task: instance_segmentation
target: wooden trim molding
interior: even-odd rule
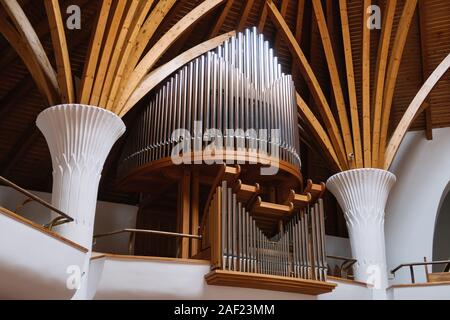
[[[337,284],[333,283],[285,277],[268,275],[221,270],[215,270],[205,276],[206,282],[210,285],[224,286],[265,290],[287,292],[316,296],[322,294],[332,292],[337,286]]]
[[[16,221],[32,228],[65,244],[70,246],[82,252],[87,253],[89,250],[61,236],[56,233],[45,228],[40,225],[20,216],[13,212],[5,208],[0,207],[0,214],[8,217]]]
[[[373,286],[364,282],[353,280],[342,278],[332,276],[328,276],[327,278],[329,282],[330,281],[344,283],[346,284],[353,285],[361,287],[372,288]]]
[[[211,265],[209,260],[190,259],[174,258],[158,257],[142,256],[120,255],[115,254],[97,253],[93,253],[91,261],[102,259],[117,260],[136,261],[157,262],[165,262],[183,264],[207,265]]]

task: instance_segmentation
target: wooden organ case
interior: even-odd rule
[[[304,183],[301,173],[300,149],[294,86],[291,76],[284,74],[268,42],[254,28],[238,34],[214,50],[196,58],[176,72],[154,91],[131,129],[122,154],[119,169],[121,189],[143,194],[137,228],[164,228],[168,231],[201,236],[201,240],[183,237],[170,239],[147,235],[136,238],[135,253],[141,255],[159,255],[182,258],[211,259],[212,271],[206,278],[209,284],[238,285],[244,283],[251,287],[270,288],[272,283],[289,291],[304,291],[298,289],[306,281],[313,283],[312,294],[331,291],[335,287],[326,282],[327,270],[325,247],[324,214],[322,196],[325,189],[324,184]],[[285,284],[285,280],[299,281],[297,285]],[[239,278],[258,277],[247,282]]]

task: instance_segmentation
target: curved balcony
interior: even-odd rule
[[[165,165],[152,165],[158,163],[170,166],[179,161],[185,164],[221,164],[225,161],[229,164],[272,164],[275,160],[278,167],[289,167],[295,176],[300,176],[300,153],[294,85],[291,76],[281,72],[281,67],[267,41],[254,30],[248,30],[228,40],[216,49],[203,55],[184,66],[151,94],[148,104],[137,118],[136,125],[132,128],[122,155],[119,172],[123,178],[145,167],[150,171],[160,168]]]

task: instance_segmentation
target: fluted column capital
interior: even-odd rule
[[[79,104],[64,104],[51,107],[39,114],[36,122],[37,126],[43,133],[47,141],[51,154],[53,163],[57,165],[64,165],[71,162],[74,163],[87,162],[95,166],[93,169],[100,170],[114,143],[122,136],[126,129],[125,125],[119,116],[109,111],[98,107]]]
[[[53,184],[52,201],[54,206],[73,217],[75,221],[71,223],[61,226],[56,229],[60,234],[91,250],[94,218],[97,199],[98,187],[104,163],[111,149],[115,143],[125,131],[125,126],[122,120],[115,113],[93,106],[77,104],[64,104],[45,109],[38,117],[36,122],[37,126],[42,132],[47,142],[51,155],[53,167]]]
[[[367,220],[372,221],[384,218],[384,211],[390,191],[396,181],[395,175],[387,171],[379,169],[356,169],[339,173],[331,177],[327,182],[327,187],[329,191],[333,193],[350,222],[355,223],[359,220]]]
[[[357,280],[363,281],[375,284],[382,288],[386,288],[387,284],[387,272],[385,248],[384,223],[385,221],[385,208],[389,193],[396,181],[396,176],[387,171],[378,169],[357,169],[340,173],[335,175],[328,180],[327,185],[328,190],[333,193],[343,210],[346,221],[349,234],[353,258],[357,259],[355,266],[355,276]]]

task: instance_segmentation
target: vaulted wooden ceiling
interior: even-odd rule
[[[0,36],[0,174],[29,189],[44,191],[51,191],[51,161],[45,140],[34,124],[37,115],[49,106],[36,87],[25,66],[6,40]],[[400,68],[393,104],[393,116],[391,120],[391,130],[400,120],[411,101],[425,80],[450,51],[450,2],[446,0],[420,0],[409,33]],[[286,73],[293,73],[298,91],[305,99],[309,99],[309,93],[287,46],[272,22],[262,0],[228,0],[200,21],[186,33],[162,56],[157,65],[161,65],[186,50],[212,37],[229,31],[257,25],[275,49]],[[274,1],[292,31],[298,39],[328,98],[332,102],[332,90],[319,30],[313,15],[311,0],[280,0]],[[73,73],[76,80],[81,78],[92,27],[100,1],[95,0],[59,0],[62,10],[73,4],[80,5],[82,14],[82,30],[66,31]],[[450,126],[450,75],[447,74],[439,83],[428,99],[429,108],[418,117],[412,126],[412,130],[426,130],[428,138],[432,138],[431,129]],[[358,105],[362,99],[362,32],[361,23],[363,8],[363,0],[348,0],[349,23],[353,54]],[[32,23],[50,58],[53,50],[47,18],[42,0],[20,0],[20,4]],[[121,147],[120,141],[112,152],[105,168],[99,199],[121,202],[136,203],[136,195],[123,194],[114,187],[116,163]],[[327,23],[334,46],[341,77],[345,78],[345,68],[338,1],[327,0],[323,2]],[[152,47],[166,31],[202,1],[198,0],[178,0],[157,30],[148,46]],[[304,175],[317,181],[326,179],[331,171],[318,153],[304,151]],[[393,29],[394,35],[398,25],[405,0],[398,0]],[[374,31],[372,37],[372,55],[376,56],[377,46],[381,31]],[[387,0],[378,0],[371,3],[378,4],[384,10]],[[133,112],[125,117],[126,124],[132,125]],[[311,100],[311,109],[316,108]],[[370,78],[375,77],[373,70]],[[375,65],[370,69],[375,70]]]

